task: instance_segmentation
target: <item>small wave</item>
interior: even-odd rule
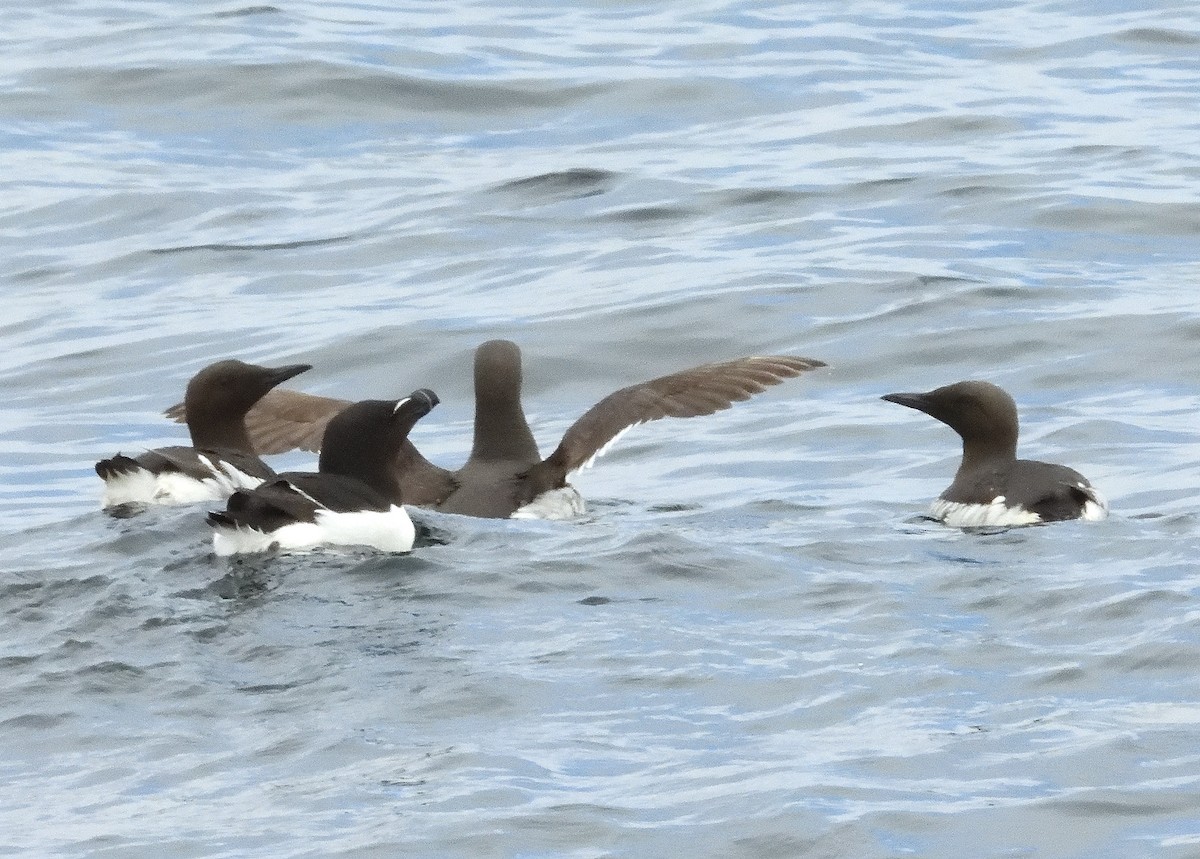
[[[353,240],[353,236],[346,235],[317,239],[270,243],[210,243],[150,249],[149,253],[160,255],[192,252],[199,251],[265,251],[288,250],[337,244]]]
[[[619,174],[606,170],[590,168],[572,168],[566,170],[545,173],[506,182],[496,187],[496,191],[510,191],[526,193],[532,196],[559,199],[597,195],[609,190],[617,180]]]
[[[219,19],[245,17],[270,14],[282,14],[282,10],[277,7],[269,5],[256,5],[225,11],[213,13],[213,17]]]

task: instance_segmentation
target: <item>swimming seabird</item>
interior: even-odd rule
[[[285,472],[253,489],[234,492],[223,511],[211,511],[206,519],[213,528],[213,551],[222,556],[279,549],[307,549],[322,545],[362,546],[400,553],[411,550],[416,529],[404,507],[404,488],[394,469],[396,455],[412,427],[439,402],[435,392],[422,388],[398,401],[367,400],[348,405],[327,422],[317,472]]]
[[[130,503],[155,504],[182,504],[223,499],[236,489],[252,487],[275,473],[257,456],[245,423],[246,414],[262,396],[278,384],[312,368],[308,363],[272,368],[231,359],[213,363],[194,375],[187,385],[185,396],[187,423],[193,445],[157,448],[132,457],[120,454],[96,463],[95,470],[105,483],[102,506],[107,508]]]
[[[955,527],[1022,525],[1080,518],[1090,520],[1104,519],[1108,511],[1107,501],[1080,473],[1066,466],[1016,458],[1018,419],[1016,404],[1011,396],[996,385],[982,381],[962,381],[922,393],[895,393],[882,396],[884,400],[922,411],[953,428],[962,437],[963,457],[953,482],[931,506],[931,516]]]

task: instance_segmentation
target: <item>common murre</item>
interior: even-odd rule
[[[1065,466],[1017,458],[1018,416],[1014,399],[1000,387],[984,381],[962,381],[922,393],[892,393],[881,399],[922,411],[953,428],[963,440],[963,457],[952,484],[931,504],[930,515],[954,527],[1023,525],[1080,518],[1099,521],[1108,515],[1108,502],[1081,474]]]
[[[214,553],[221,556],[272,550],[309,549],[324,545],[369,547],[393,553],[411,550],[416,530],[403,506],[403,482],[394,469],[396,455],[412,427],[439,402],[435,392],[422,388],[398,401],[366,400],[349,405],[332,418],[325,430],[317,473],[285,472],[251,490],[239,490],[231,495],[224,511],[211,511],[206,519],[213,528]]]
[[[187,385],[185,396],[188,429],[193,446],[172,446],[150,450],[132,458],[121,454],[97,462],[94,468],[105,484],[101,505],[106,508],[127,504],[183,504],[223,499],[236,489],[253,487],[274,473],[257,455],[246,429],[245,417],[250,408],[274,386],[312,368],[308,363],[270,368],[232,359],[215,362],[194,375]]]
[[[570,426],[552,455],[543,459],[526,420],[521,403],[522,366],[520,348],[509,340],[491,340],[477,347],[474,364],[475,411],[473,449],[464,467],[454,471],[431,464],[406,440],[397,458],[396,470],[403,475],[407,503],[465,515],[494,518],[569,518],[583,512],[583,501],[567,480],[572,473],[589,465],[631,426],[666,417],[688,417],[712,414],[825,363],[813,359],[790,356],[757,356],[707,364],[629,386],[608,395]],[[260,451],[282,451],[296,447],[318,449],[317,433],[324,422],[347,405],[347,401],[282,389],[271,392],[248,416],[249,433]],[[184,411],[175,405],[166,414],[179,420]]]

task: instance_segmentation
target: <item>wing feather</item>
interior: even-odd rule
[[[785,380],[826,364],[818,360],[789,356],[757,356],[707,364],[623,388],[607,396],[581,416],[566,432],[558,447],[545,463],[568,474],[587,464],[623,431],[634,425],[667,417],[689,417],[707,415],[728,408],[735,402],[746,400]]]

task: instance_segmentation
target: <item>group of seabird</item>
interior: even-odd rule
[[[95,464],[104,484],[103,506],[195,503],[227,499],[225,509],[207,514],[217,555],[334,545],[371,547],[385,551],[409,551],[415,529],[402,504],[476,517],[566,519],[580,514],[585,506],[568,477],[603,453],[626,429],[665,417],[689,417],[712,414],[825,363],[795,356],[756,356],[703,365],[619,389],[592,407],[569,427],[553,453],[542,459],[521,405],[521,350],[511,341],[492,340],[476,349],[474,368],[475,408],[473,448],[465,465],[453,471],[427,461],[407,437],[413,426],[439,403],[435,392],[422,388],[399,400],[350,402],[275,387],[312,367],[306,363],[270,368],[227,359],[208,366],[190,379],[183,402],[167,410],[167,415],[187,424],[193,445],[158,448],[134,457],[118,455]],[[963,439],[963,459],[953,483],[932,505],[931,515],[955,527],[1020,525],[1077,518],[1101,519],[1108,504],[1084,477],[1067,467],[1015,458],[1018,426],[1015,402],[1002,389],[986,382],[968,380],[923,393],[887,394],[883,399],[920,410],[951,426]],[[259,457],[298,448],[319,453],[318,472],[275,472]]]

